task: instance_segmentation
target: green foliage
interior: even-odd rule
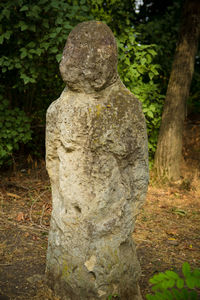
[[[36,134],[33,136],[32,141],[28,143],[33,154],[38,153],[38,149],[44,149],[44,126],[46,109],[53,100],[57,98],[64,86],[59,73],[59,67],[58,62],[60,61],[62,52],[68,35],[72,28],[78,23],[90,18],[86,0],[66,0],[1,0],[0,5],[1,14],[0,17],[0,68],[1,79],[0,88],[0,94],[3,99],[8,99],[10,105],[13,109],[18,108],[23,111],[28,115],[32,116],[32,126]],[[3,146],[2,155],[7,156],[7,151]]]
[[[19,145],[23,143],[24,144],[31,140],[30,120],[25,114],[25,113],[17,108],[13,109],[14,110],[9,109],[9,102],[0,98],[1,102],[0,107],[0,166],[6,163],[10,163],[13,152],[19,149]]]
[[[157,53],[158,51],[157,61],[162,63],[162,84],[166,89],[167,85],[167,78],[169,78],[170,72],[177,41],[180,23],[181,10],[182,6],[182,0],[174,0],[170,3],[169,1],[155,1],[147,8],[148,3],[144,3],[139,14],[138,18],[143,20],[142,22],[139,22],[138,27],[139,32],[141,32],[141,43],[157,44]],[[143,21],[146,16],[149,21]],[[146,0],[150,3],[152,1]]]
[[[67,37],[72,28],[78,23],[88,18],[88,8],[85,6],[86,0],[81,0],[81,7],[79,1],[51,0],[39,0],[35,1],[21,0],[17,1],[9,0],[3,0],[0,4],[1,11],[0,22],[0,29],[1,39],[0,37],[1,51],[0,66],[2,70],[2,81],[1,92],[6,98],[8,91],[10,95],[10,100],[14,106],[23,106],[27,112],[42,107],[47,108],[47,90],[48,92],[48,98],[54,98],[60,85],[61,88],[62,83],[58,73],[58,62],[60,61],[63,48]],[[19,98],[15,94],[21,94]]]
[[[164,95],[161,94],[161,90],[159,86],[156,82],[159,76],[160,65],[154,63],[155,58],[157,55],[157,45],[141,45],[139,39],[141,35],[133,29],[131,30],[125,29],[123,33],[118,38],[119,59],[119,63],[118,67],[120,76],[125,84],[130,90],[134,94],[142,101],[143,107],[143,111],[145,115],[147,123],[147,127],[149,139],[149,151],[151,162],[156,149],[157,140],[161,117]]]
[[[115,35],[116,36],[118,36],[125,28],[130,27],[134,24],[136,12],[135,14],[135,0],[123,0],[125,1],[117,0],[106,0],[108,1],[100,0],[88,0],[87,2],[89,7],[92,15],[94,19],[98,20],[103,21],[111,28]]]
[[[197,300],[198,298],[197,292],[193,289],[200,288],[200,270],[196,269],[192,271],[189,264],[185,262],[182,267],[183,278],[179,276],[176,272],[168,270],[163,273],[162,272],[155,275],[150,279],[150,283],[153,284],[152,291],[156,293],[152,294],[147,294],[146,297],[147,300]]]
[[[104,21],[111,27],[118,41],[119,53],[119,72],[122,79],[128,88],[142,101],[148,129],[150,157],[152,158],[155,151],[159,125],[160,123],[163,97],[160,92],[159,86],[156,83],[159,73],[159,65],[153,62],[157,54],[157,50],[156,45],[147,45],[141,44],[141,36],[131,25],[135,15],[134,9],[135,5],[134,1],[128,1],[122,2],[118,0],[110,0],[105,3],[101,0],[97,1],[89,0],[70,1],[46,0],[29,1],[25,0],[13,1],[1,1],[2,13],[0,19],[0,27],[1,37],[0,41],[3,51],[0,60],[0,65],[2,69],[2,84],[0,87],[0,92],[4,98],[9,98],[12,107],[20,107],[34,116],[33,120],[41,120],[42,125],[42,118],[36,115],[42,113],[44,118],[45,111],[51,100],[55,99],[62,88],[62,82],[58,73],[58,63],[61,58],[61,54],[68,35],[72,28],[78,23],[82,21],[94,18]],[[128,7],[131,13],[127,14]],[[124,22],[118,22],[119,19]],[[36,140],[32,142],[37,144]],[[33,144],[31,148],[35,148]]]

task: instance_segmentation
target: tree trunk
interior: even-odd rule
[[[169,81],[164,107],[156,152],[155,159],[155,164],[154,166],[158,177],[162,177],[174,181],[178,180],[180,177],[180,164],[182,156],[182,138],[185,115],[186,115],[186,102],[189,95],[190,86],[194,70],[194,65],[195,57],[198,47],[198,42],[200,30],[200,0],[186,0],[183,8],[182,25],[180,29],[180,33]]]

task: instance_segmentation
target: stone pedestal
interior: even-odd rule
[[[51,182],[53,207],[51,219],[47,257],[46,276],[49,284],[63,300],[85,300],[108,299],[109,295],[118,294],[120,299],[133,300],[141,299],[138,283],[140,269],[132,236],[135,220],[141,206],[144,202],[148,183],[148,157],[146,127],[140,103],[122,84],[117,73],[117,53],[115,40],[111,31],[106,25],[100,22],[93,21],[79,24],[70,34],[65,48],[60,66],[62,76],[68,87],[64,90],[59,99],[52,103],[47,112],[46,147],[46,163]]]

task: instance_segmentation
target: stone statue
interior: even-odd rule
[[[148,161],[147,138],[145,120],[140,103],[125,87],[119,78],[117,71],[117,48],[115,39],[110,29],[104,23],[96,21],[79,23],[70,33],[65,47],[60,65],[60,71],[63,79],[67,86],[57,100],[50,105],[47,112],[46,145],[46,165],[51,182],[53,207],[51,219],[47,257],[46,275],[48,283],[63,300],[85,300],[108,299],[109,295],[118,294],[122,300],[141,299],[138,283],[140,268],[136,255],[132,234],[136,217],[145,199],[148,183]]]

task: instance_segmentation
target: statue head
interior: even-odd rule
[[[81,92],[90,93],[101,90],[112,84],[116,81],[118,76],[117,69],[117,45],[113,33],[107,25],[98,21],[91,21],[78,24],[71,32],[68,37],[63,53],[62,59],[60,63],[60,70],[62,78],[70,90]]]

